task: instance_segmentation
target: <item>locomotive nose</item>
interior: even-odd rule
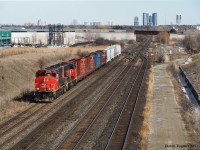
[[[40,90],[42,91],[46,91],[46,85],[47,87],[46,83],[42,82],[40,85]]]

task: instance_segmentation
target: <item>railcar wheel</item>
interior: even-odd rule
[[[73,81],[73,85],[76,86],[77,85],[77,81],[75,81],[77,80]]]
[[[58,98],[58,91],[57,91],[53,93],[54,97],[53,95],[54,99]]]
[[[67,87],[65,85],[63,88],[63,94],[67,92]]]

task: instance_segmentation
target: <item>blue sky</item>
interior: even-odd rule
[[[151,14],[157,11],[158,15],[158,24],[160,25],[175,23],[176,14],[182,14],[182,24],[200,24],[200,0],[107,0],[76,0],[72,1],[68,0],[57,0],[59,1],[51,0],[45,0],[41,1],[37,0],[33,1],[29,0],[19,1],[18,0],[12,1],[0,1],[0,24],[23,24],[29,22],[36,23],[39,18],[46,20],[48,24],[55,24],[59,23],[66,24],[71,24],[73,19],[77,19],[79,24],[83,24],[84,20],[89,22],[94,21],[99,21],[105,24],[109,21],[113,21],[117,24],[124,25],[133,25],[134,16],[138,16],[140,25],[142,24],[142,13],[146,12]]]

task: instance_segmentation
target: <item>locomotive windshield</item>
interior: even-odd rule
[[[49,76],[56,77],[56,73],[51,72],[44,70],[40,70],[42,71],[38,71],[36,74],[36,77],[45,76]]]

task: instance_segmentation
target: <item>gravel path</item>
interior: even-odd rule
[[[174,149],[179,149],[181,148],[176,146],[179,145],[187,145],[187,133],[185,128],[184,123],[181,118],[179,107],[176,101],[175,92],[172,82],[172,80],[166,70],[167,65],[165,64],[161,64],[163,65],[158,65],[154,67],[154,90],[152,99],[151,104],[150,127],[150,132],[148,144],[148,149],[150,150],[161,149],[170,148],[170,147]]]

